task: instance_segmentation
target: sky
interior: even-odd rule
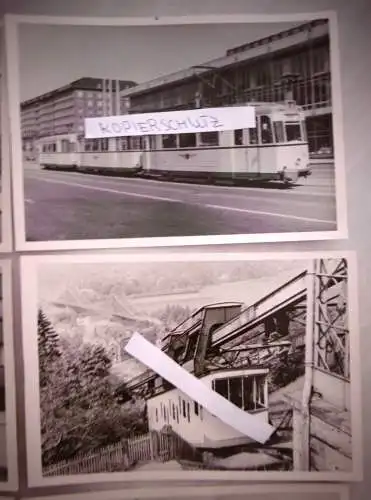
[[[90,27],[35,25],[22,25],[19,29],[20,69],[20,89],[22,101],[52,90],[82,77],[115,78],[134,81],[139,83],[223,56],[227,49],[276,33],[302,23],[253,23],[255,24],[202,25],[123,27]]]
[[[159,283],[161,293],[171,293],[172,286],[177,284],[184,274],[187,280],[200,274],[213,275],[213,270],[217,269],[226,277],[225,282],[235,281],[229,278],[237,269],[244,284],[248,279],[251,284],[251,288],[241,300],[255,301],[284,283],[288,279],[307,269],[309,263],[306,259],[290,260],[281,260],[277,261],[273,260],[263,261],[242,261],[203,263],[198,261],[193,262],[142,263],[105,263],[83,264],[79,263],[41,264],[39,268],[38,278],[39,284],[39,299],[43,301],[54,300],[63,292],[71,287],[95,288],[94,283],[100,288],[100,283],[120,284],[125,279],[136,279],[140,282],[144,279],[148,285],[147,276],[151,284],[151,293],[155,292],[156,288],[153,289],[153,282]],[[259,290],[258,297],[254,291],[254,282]],[[260,278],[267,278],[263,283],[259,283]],[[232,298],[223,297],[223,300],[237,300]],[[216,279],[214,283],[216,287],[218,282]]]

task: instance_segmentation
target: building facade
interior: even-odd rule
[[[220,58],[141,84],[122,93],[124,100],[132,113],[185,109],[207,106],[219,106],[258,101],[279,102],[288,99],[293,99],[305,109],[310,150],[312,156],[333,156],[331,78],[329,30],[328,20],[316,20],[302,25],[241,46],[230,49]]]
[[[34,142],[39,138],[54,135],[73,133],[84,134],[84,118],[89,117],[116,114],[121,105],[119,93],[135,85],[133,81],[111,80],[85,77],[54,90],[21,103],[21,125],[23,148],[26,158],[32,159],[34,152]]]

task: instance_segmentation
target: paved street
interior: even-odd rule
[[[27,241],[79,239],[146,237],[265,233],[334,230],[336,226],[336,212],[333,168],[327,164],[314,167],[313,175],[306,179],[300,179],[300,184],[290,189],[274,188],[214,186],[174,183],[169,183],[153,180],[116,178],[75,173],[46,171],[30,166],[25,166],[25,200]]]

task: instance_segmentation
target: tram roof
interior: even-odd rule
[[[211,309],[215,309],[225,307],[240,307],[244,306],[244,302],[236,302],[230,301],[232,302],[225,301],[227,302],[221,302],[208,304],[201,307],[197,309],[187,318],[170,331],[167,335],[163,337],[162,341],[171,337],[176,332],[180,330],[181,326],[189,322],[190,319],[196,316],[204,310]],[[178,333],[181,334],[182,332]]]

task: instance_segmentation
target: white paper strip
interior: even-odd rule
[[[135,136],[169,134],[190,133],[231,130],[245,128],[255,128],[255,108],[251,106],[240,106],[238,107],[207,108],[182,111],[175,111],[152,113],[148,113],[102,117],[85,118],[85,138],[104,138],[126,136]]]
[[[197,402],[215,416],[228,425],[245,435],[260,443],[264,444],[269,438],[274,431],[274,427],[261,420],[258,415],[252,415],[242,410],[217,393],[207,386],[201,381],[188,372],[158,348],[146,340],[140,334],[134,333],[124,349],[130,354],[169,382],[193,400]]]

